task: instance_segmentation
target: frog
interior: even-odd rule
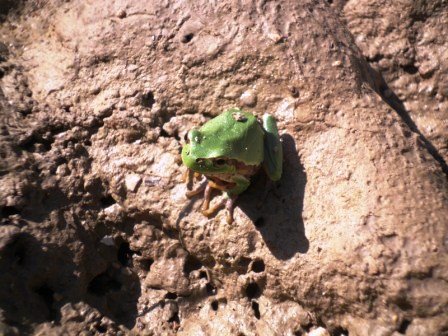
[[[209,218],[225,205],[227,212],[226,221],[230,224],[234,221],[233,214],[236,200],[240,194],[247,190],[251,183],[251,178],[262,168],[269,179],[275,182],[281,179],[283,166],[283,151],[276,120],[272,115],[265,113],[260,121],[253,113],[245,111],[237,107],[233,107],[226,110],[208,121],[199,128],[193,128],[186,135],[181,154],[182,162],[187,168],[184,179],[190,187],[195,177],[205,176],[202,183],[197,187],[187,192],[186,196],[190,198],[204,191],[204,200],[202,206],[202,213]],[[213,188],[220,191],[225,195],[214,206],[210,206]]]

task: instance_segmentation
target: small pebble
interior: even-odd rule
[[[323,327],[319,327],[310,331],[308,335],[311,336],[330,336],[329,332],[325,329]]]
[[[107,235],[103,237],[100,242],[105,245],[110,246],[114,246],[115,244],[114,240],[112,236]]]
[[[140,176],[135,174],[130,174],[132,175],[127,175],[125,179],[125,184],[128,191],[134,192],[136,191],[141,181],[141,177]]]
[[[240,96],[240,100],[241,104],[246,106],[249,107],[254,107],[257,103],[257,97],[255,93],[251,90],[247,90]]]
[[[116,15],[118,18],[122,19],[126,17],[127,15],[126,11],[122,9],[123,10],[119,10]]]

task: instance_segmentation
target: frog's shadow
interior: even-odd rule
[[[269,192],[261,207],[257,207],[259,196],[263,194],[266,187],[266,178],[263,173],[256,175],[250,188],[238,199],[237,205],[252,221],[257,229],[261,234],[263,239],[270,251],[277,259],[286,260],[291,258],[297,253],[306,253],[309,248],[309,242],[305,234],[304,223],[302,217],[303,203],[306,184],[307,180],[303,165],[301,164],[299,156],[295,146],[295,142],[292,136],[288,134],[283,134],[282,141],[284,154],[283,171],[281,180],[274,185]]]

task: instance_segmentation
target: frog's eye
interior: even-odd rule
[[[224,165],[226,164],[226,160],[222,158],[216,158],[218,159],[214,159],[213,162],[213,163],[215,167],[219,167]]]

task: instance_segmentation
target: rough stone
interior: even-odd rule
[[[448,265],[447,234],[448,202],[446,117],[447,107],[446,7],[442,1],[425,2],[301,1],[173,1],[31,1],[10,2],[2,15],[0,54],[0,270],[0,306],[0,330],[5,333],[35,334],[262,335],[308,335],[319,332],[334,335],[443,335],[448,327]],[[267,187],[262,173],[254,177],[250,188],[238,198],[234,224],[227,224],[224,210],[207,219],[200,212],[201,196],[187,199],[180,153],[186,133],[227,108],[239,106],[261,117],[266,112],[277,118],[285,156],[283,178],[276,184]],[[242,93],[253,90],[255,100],[240,101]],[[256,205],[266,189],[270,188],[262,208]]]

